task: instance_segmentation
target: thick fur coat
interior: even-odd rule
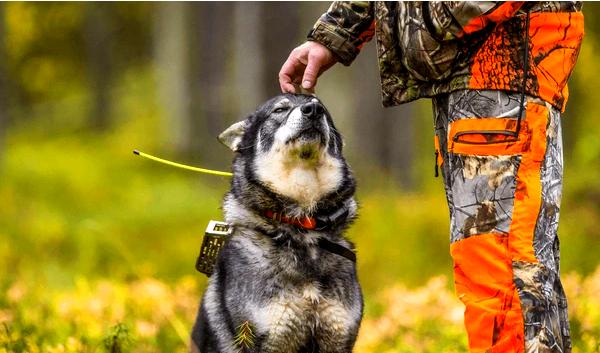
[[[363,303],[354,261],[321,246],[319,238],[351,250],[353,246],[342,234],[355,217],[357,207],[354,199],[355,183],[350,170],[342,155],[342,140],[328,112],[315,96],[284,94],[276,97],[261,105],[256,112],[228,129],[220,136],[220,140],[235,151],[232,186],[223,203],[225,221],[234,226],[234,232],[220,253],[213,273],[209,280],[192,334],[192,350],[204,353],[263,352],[267,353],[352,352],[362,316]],[[333,215],[344,215],[330,222],[318,222],[315,229],[308,229],[292,222],[266,216],[270,212],[281,214],[288,220],[319,219],[331,220]]]

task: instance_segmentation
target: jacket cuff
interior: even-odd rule
[[[334,26],[330,24],[318,21],[310,32],[309,32],[307,37],[309,41],[315,41],[323,45],[332,51],[338,58],[340,63],[348,67],[354,60],[360,51],[352,42],[352,40],[342,33]]]

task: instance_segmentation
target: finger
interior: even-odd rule
[[[298,70],[298,66],[303,66],[298,60],[290,56],[283,65],[278,75],[279,79],[280,87],[283,92],[288,92],[295,93],[295,89],[293,83],[299,79]]]
[[[317,79],[320,69],[322,65],[322,61],[320,57],[311,56],[309,55],[308,61],[302,80],[302,87],[308,90],[312,89],[316,84]]]
[[[279,79],[280,88],[283,93],[296,93],[295,85],[293,84],[293,80],[287,75],[280,72],[279,77],[278,75]]]
[[[314,87],[309,89],[306,89],[302,87],[299,87],[299,93],[307,95],[310,95],[315,94],[315,90]]]

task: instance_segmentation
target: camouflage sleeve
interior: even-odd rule
[[[428,30],[432,34],[440,40],[452,40],[485,28],[490,23],[500,23],[509,19],[521,8],[524,3],[523,1],[434,1],[430,2],[423,2],[423,19]]]
[[[326,13],[322,15],[308,35],[308,40],[316,41],[324,45],[332,51],[338,58],[341,63],[347,66],[351,64],[358,54],[363,45],[373,37],[374,31],[374,7],[373,2],[351,1],[335,1],[330,7]]]

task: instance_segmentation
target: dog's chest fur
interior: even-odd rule
[[[353,272],[351,262],[335,254],[327,253],[316,247],[306,247],[302,249],[292,242],[284,246],[278,245],[255,232],[243,231],[234,234],[224,253],[230,261],[226,266],[217,268],[209,286],[220,292],[219,283],[228,282],[228,278],[240,282],[246,277],[249,281],[239,287],[239,293],[248,293],[250,296],[228,296],[226,300],[232,319],[247,317],[256,329],[256,333],[264,338],[261,344],[261,352],[298,351],[312,339],[316,340],[321,352],[334,351],[336,346],[345,343],[340,341],[340,337],[345,337],[348,330],[354,328],[361,315],[360,307],[349,305],[347,296],[356,289],[352,288],[345,289]],[[220,271],[226,268],[228,272],[223,279]],[[298,235],[310,237],[311,233]]]
[[[288,154],[276,149],[264,154],[260,154],[255,161],[255,169],[261,180],[273,190],[292,199],[296,200],[301,205],[307,207],[313,207],[320,196],[333,191],[342,179],[339,161],[325,154],[315,161],[311,160],[300,163],[291,163],[287,162]],[[320,164],[318,167],[312,166],[312,162]]]

